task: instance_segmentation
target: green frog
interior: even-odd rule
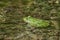
[[[29,16],[28,17],[24,17],[23,19],[25,23],[26,22],[28,25],[36,27],[46,27],[50,25],[50,22],[47,20],[39,19]]]

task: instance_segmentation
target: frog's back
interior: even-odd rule
[[[47,27],[48,26],[50,22],[48,21],[40,20],[33,23],[38,27]]]

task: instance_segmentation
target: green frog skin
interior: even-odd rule
[[[47,20],[38,19],[30,16],[26,17],[23,18],[24,22],[28,23],[30,26],[39,27],[45,27],[49,26],[50,22]]]

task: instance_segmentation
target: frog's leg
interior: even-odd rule
[[[31,27],[31,25],[29,24],[27,24],[27,27]]]
[[[29,24],[26,25],[26,30],[30,31],[31,29],[31,25]]]
[[[25,30],[31,30],[29,31],[36,29],[33,27],[29,24],[28,23],[26,28],[28,29]]]

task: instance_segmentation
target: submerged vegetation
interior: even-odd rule
[[[60,28],[60,0],[0,0],[0,40],[56,40],[60,38],[56,35],[59,35],[60,33],[59,34]],[[38,28],[36,27],[41,27],[39,26],[44,27],[42,26],[47,27],[48,25],[48,28]],[[49,22],[44,21],[46,20]],[[28,17],[29,16],[31,17]],[[35,27],[32,27],[33,26]],[[54,27],[51,27],[52,26]]]

